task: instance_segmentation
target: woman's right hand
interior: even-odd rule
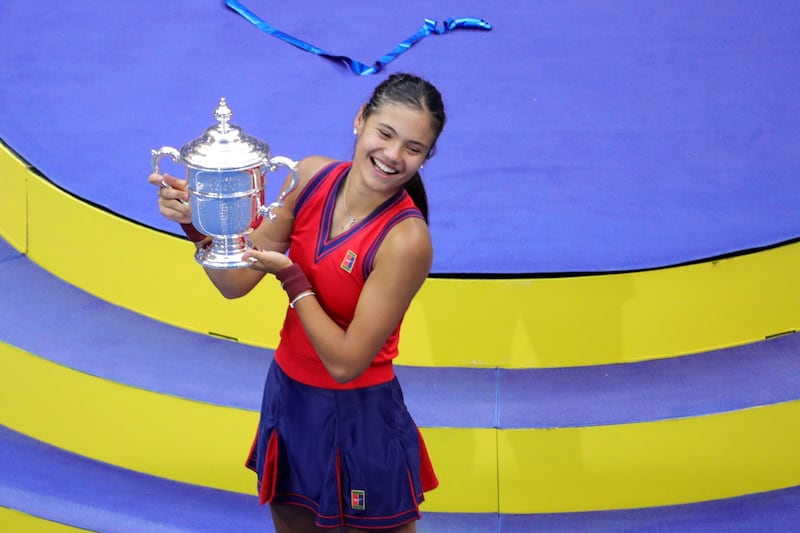
[[[181,224],[186,224],[191,223],[191,210],[189,202],[189,195],[186,189],[187,185],[187,181],[167,174],[152,173],[148,178],[148,182],[153,185],[159,187],[158,196],[159,212],[168,219]]]

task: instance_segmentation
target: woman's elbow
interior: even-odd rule
[[[214,286],[221,295],[227,299],[234,299],[242,297],[248,294],[255,286],[261,278],[254,278],[250,276],[242,269],[228,269],[218,270],[205,268],[206,273]]]
[[[230,300],[240,298],[246,295],[250,291],[237,286],[217,285],[217,288],[220,294],[225,298]]]
[[[239,298],[245,295],[240,293],[234,292],[220,291],[220,294],[226,299],[231,300]]]
[[[327,368],[332,378],[339,384],[346,384],[358,378],[363,373],[365,369],[360,367],[355,367],[351,365],[343,364],[338,365],[329,365]]]
[[[329,372],[334,380],[339,384],[345,384],[357,378],[359,374],[349,371],[345,369],[337,369],[335,370],[329,369]]]
[[[219,293],[226,299],[234,299],[242,297],[249,293],[254,286],[238,282],[235,280],[221,279],[218,277],[211,277],[213,284]]]

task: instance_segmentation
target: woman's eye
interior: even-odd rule
[[[379,135],[383,138],[388,139],[390,136],[389,132],[388,132],[384,130],[378,130]]]

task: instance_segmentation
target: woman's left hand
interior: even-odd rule
[[[243,259],[251,261],[250,269],[258,270],[266,273],[273,274],[293,264],[292,262],[285,254],[273,251],[265,251],[257,249],[251,249],[244,253]]]

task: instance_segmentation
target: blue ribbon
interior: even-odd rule
[[[243,5],[237,0],[226,0],[226,5],[238,13],[254,25],[263,31],[297,47],[333,61],[344,63],[355,74],[363,76],[378,73],[385,66],[422,39],[433,34],[443,34],[456,29],[470,29],[491,30],[493,26],[481,19],[471,18],[446,19],[443,23],[442,27],[438,27],[437,22],[426,18],[421,29],[400,43],[392,50],[370,65],[365,64],[346,56],[333,54],[287,34],[270,25]]]

